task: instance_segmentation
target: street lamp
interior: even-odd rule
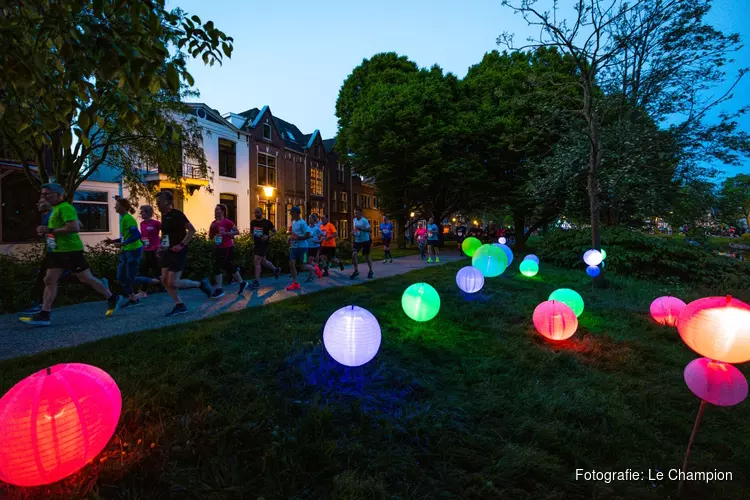
[[[410,215],[411,218],[414,218],[415,216],[415,212],[411,212]]]
[[[263,191],[267,201],[266,200],[267,216],[268,220],[272,219],[271,218],[271,209],[272,205],[271,198],[273,196],[275,188],[271,186],[263,186]]]

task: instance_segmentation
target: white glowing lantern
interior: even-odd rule
[[[498,242],[499,243],[503,245],[505,245],[507,243],[507,239],[504,237],[499,237]]]
[[[589,266],[599,266],[603,259],[602,253],[598,250],[594,249],[590,249],[584,253],[583,259],[585,263]]]
[[[379,350],[381,339],[381,330],[378,322],[374,315],[365,309],[354,305],[350,305],[335,311],[329,318],[324,327],[323,336],[324,346],[333,359],[345,366],[354,367],[363,365],[373,359]]]
[[[480,270],[473,266],[466,266],[459,270],[456,276],[456,283],[461,290],[467,293],[476,293],[484,286],[484,276]]]

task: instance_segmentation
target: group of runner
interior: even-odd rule
[[[439,250],[438,246],[439,240],[439,228],[434,219],[435,218],[429,217],[426,229],[421,221],[418,222],[415,232],[415,236],[420,252],[420,256],[423,261],[427,257],[427,263],[433,263],[432,255],[435,254],[435,261],[433,262],[439,263]]]
[[[267,268],[278,280],[281,270],[267,259],[270,238],[277,232],[273,223],[264,217],[261,209],[256,207],[250,227],[254,240],[254,280],[250,284],[242,278],[238,267],[234,265],[234,237],[240,233],[234,222],[227,218],[227,206],[216,205],[208,236],[215,244],[213,265],[214,287],[207,278],[195,281],[182,278],[188,259],[188,245],[197,231],[183,212],[174,208],[172,192],[162,191],[156,197],[156,204],[161,216],[161,222],[154,218],[154,208],[150,205],[142,205],[139,210],[142,221],[139,225],[133,216],[135,210],[127,198],[115,196],[115,210],[120,216],[120,238],[103,240],[105,244],[119,248],[117,279],[125,294],[121,296],[112,292],[106,279],[94,277],[84,255],[83,243],[79,235],[81,225],[74,207],[65,198],[64,187],[55,183],[43,184],[37,206],[44,217],[36,232],[46,240],[45,256],[39,275],[40,303],[23,312],[18,320],[31,325],[50,325],[52,306],[55,300],[59,281],[68,274],[74,274],[81,282],[90,286],[107,300],[106,316],[110,316],[123,307],[141,305],[137,285],[161,285],[173,299],[175,306],[165,315],[169,317],[187,313],[188,309],[179,294],[182,289],[199,288],[210,298],[217,299],[224,296],[223,271],[239,284],[238,296],[247,288],[258,289],[262,268]],[[292,223],[287,232],[290,248],[289,259],[292,282],[286,289],[290,291],[299,290],[298,272],[308,271],[307,282],[328,276],[331,264],[344,268],[344,264],[336,255],[338,233],[326,215],[311,214],[307,222],[300,217],[301,211],[297,206],[291,208]],[[372,228],[359,207],[355,212],[353,228],[354,244],[352,255],[354,270],[349,279],[359,277],[358,258],[360,251],[369,269],[368,278],[374,278],[371,255]],[[390,249],[393,227],[386,217],[380,226],[385,252],[384,262],[393,261]]]

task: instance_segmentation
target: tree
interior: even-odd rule
[[[232,40],[208,21],[204,25],[197,16],[190,17],[178,9],[167,12],[163,0],[128,2],[113,0],[33,0],[6,4],[1,8],[0,27],[0,134],[16,153],[30,182],[37,187],[52,178],[64,185],[68,197],[72,197],[76,188],[106,162],[119,168],[126,179],[135,179],[139,167],[145,164],[157,165],[170,177],[179,179],[184,155],[198,163],[205,172],[207,167],[200,143],[200,131],[183,118],[182,98],[194,81],[186,68],[186,57],[201,57],[206,64],[221,63],[223,56],[231,57]]]
[[[720,190],[718,197],[718,204],[720,212],[721,220],[727,224],[734,226],[739,219],[744,219],[748,229],[750,229],[750,175],[744,174],[740,174],[725,180]]]

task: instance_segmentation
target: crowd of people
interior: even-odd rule
[[[122,296],[112,292],[106,279],[94,276],[84,254],[84,246],[79,234],[82,228],[75,209],[65,198],[64,187],[55,183],[43,184],[37,206],[42,215],[42,223],[37,228],[37,234],[45,240],[45,257],[40,271],[37,291],[39,303],[23,312],[18,320],[29,325],[50,325],[52,307],[57,294],[58,283],[64,276],[72,274],[107,300],[106,317],[115,314],[120,308],[139,306],[144,294],[136,292],[138,287],[144,285],[158,285],[164,288],[174,302],[172,309],[165,314],[169,317],[189,313],[180,295],[180,289],[199,288],[210,300],[224,297],[224,272],[239,284],[238,296],[248,288],[257,290],[263,267],[273,273],[274,278],[279,279],[281,270],[267,258],[270,238],[277,232],[273,223],[264,217],[261,209],[256,207],[250,227],[253,239],[254,280],[250,283],[244,279],[234,261],[234,237],[240,233],[234,222],[227,217],[227,206],[220,204],[216,205],[208,234],[214,244],[213,285],[207,276],[199,281],[189,280],[182,277],[188,261],[188,244],[197,231],[184,213],[173,206],[173,194],[169,191],[161,191],[156,197],[156,204],[161,216],[161,221],[154,219],[154,208],[150,205],[139,206],[140,225],[134,217],[136,210],[127,198],[115,196],[115,210],[120,216],[120,238],[103,240],[105,244],[118,248],[117,280],[123,291]],[[292,291],[301,289],[298,277],[300,273],[307,272],[306,283],[329,276],[330,265],[336,265],[344,272],[344,263],[337,255],[337,231],[326,215],[311,214],[306,222],[302,217],[300,207],[291,207],[291,225],[287,230],[291,283],[285,290]],[[357,207],[353,225],[354,246],[352,254],[353,270],[349,278],[353,280],[359,276],[360,255],[368,267],[367,279],[374,278],[373,264],[370,252],[372,244],[372,226]],[[393,224],[385,217],[379,226],[384,247],[384,263],[393,262],[391,251]],[[433,251],[438,262],[437,227],[431,219],[425,234],[429,262]]]

